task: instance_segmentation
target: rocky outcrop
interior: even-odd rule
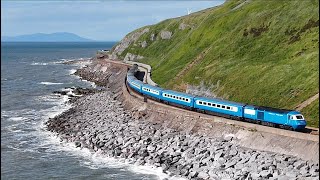
[[[132,33],[128,35],[124,38],[112,49],[112,53],[111,54],[109,57],[109,59],[117,59],[119,55],[121,55],[122,52],[128,48],[130,44],[138,40],[141,35],[145,33],[149,32],[149,28],[145,28],[145,29],[138,31]]]
[[[191,27],[190,26],[190,25],[182,23],[179,25],[179,29],[182,30],[184,30]]]
[[[143,59],[143,56],[133,54],[129,53],[127,53],[124,59],[124,61],[134,61],[138,60]]]
[[[217,97],[217,95],[212,92],[216,90],[219,88],[219,80],[216,85],[212,84],[210,86],[206,86],[202,80],[199,85],[187,85],[186,92],[187,93],[197,96],[210,97]]]
[[[146,41],[142,41],[144,42],[141,42],[141,47],[144,48],[147,46],[147,42]]]
[[[156,35],[155,34],[151,34],[150,36],[150,40],[153,41],[156,39]]]
[[[168,31],[164,31],[164,30],[160,32],[160,35],[161,39],[171,39],[172,33],[173,32]]]

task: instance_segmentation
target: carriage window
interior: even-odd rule
[[[220,106],[221,105],[217,105],[218,109]]]
[[[227,108],[227,109],[231,109],[228,105]]]
[[[209,106],[211,106],[211,103],[208,103]]]
[[[202,103],[205,105],[207,105],[207,103],[205,102]]]
[[[225,108],[224,104],[223,106],[222,104],[222,108]]]
[[[202,101],[199,101],[199,104],[202,104]]]
[[[217,104],[212,104],[213,107],[217,106],[215,105]]]

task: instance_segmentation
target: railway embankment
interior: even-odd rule
[[[57,117],[50,119],[47,123],[48,130],[56,132],[63,141],[72,142],[78,147],[91,149],[92,151],[118,158],[122,158],[134,164],[141,165],[149,164],[161,168],[171,176],[180,176],[192,179],[221,179],[225,178],[234,179],[240,178],[265,179],[319,179],[319,152],[318,141],[306,140],[269,133],[228,123],[222,118],[204,115],[176,108],[167,107],[148,99],[147,102],[124,86],[127,65],[103,60],[94,60],[91,65],[78,70],[76,74],[87,80],[94,82],[99,85],[107,87],[107,90],[79,97],[73,101],[73,108]]]

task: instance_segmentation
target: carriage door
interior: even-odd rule
[[[258,111],[257,115],[257,119],[262,120],[264,120],[264,112]]]

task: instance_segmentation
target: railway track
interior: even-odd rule
[[[247,122],[228,119],[223,117],[219,117],[188,110],[178,107],[167,105],[146,97],[134,91],[128,86],[126,82],[124,82],[125,89],[123,88],[129,95],[137,99],[142,103],[148,102],[146,103],[156,106],[159,111],[158,113],[161,113],[161,108],[165,108],[174,111],[178,111],[187,114],[192,117],[205,119],[212,120],[215,122],[221,122],[226,124],[235,125],[248,129],[253,129],[257,131],[265,132],[284,136],[301,139],[314,141],[319,143],[319,128],[307,127],[302,131],[300,132],[293,131],[277,128],[270,127],[252,123]],[[134,64],[128,64],[121,62],[107,60],[107,62],[129,66],[131,66]],[[148,69],[144,67],[140,66],[140,70],[144,71],[145,76],[149,75],[148,74]],[[147,83],[147,78],[151,78],[149,76],[143,78]]]

